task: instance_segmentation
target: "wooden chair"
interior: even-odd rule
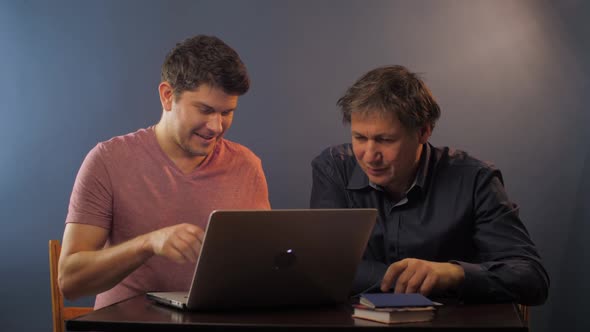
[[[528,324],[529,320],[529,307],[525,305],[519,304],[518,303],[518,307],[520,311],[521,316],[524,321],[524,322]]]
[[[52,308],[53,330],[55,332],[61,332],[65,331],[65,326],[64,321],[93,311],[93,307],[65,307],[64,304],[63,296],[58,284],[58,265],[61,248],[60,242],[57,240],[49,240],[49,260],[50,278],[51,292]]]

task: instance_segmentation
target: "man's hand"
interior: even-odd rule
[[[199,256],[204,235],[204,231],[199,227],[191,224],[183,223],[157,230],[147,234],[147,244],[151,249],[155,255],[164,256],[179,263],[192,262],[196,262],[198,256]]]
[[[390,265],[385,274],[380,287],[383,292],[389,292],[395,281],[395,293],[420,293],[426,296],[430,294],[433,290],[442,291],[456,288],[464,281],[464,270],[460,265],[449,263],[441,263],[411,258],[407,258]]]
[[[120,244],[107,248],[103,248],[108,236],[108,231],[101,227],[83,224],[69,223],[65,228],[59,264],[59,285],[65,297],[69,299],[74,299],[81,296],[94,295],[107,290],[113,287],[154,255],[160,255],[180,263],[195,262],[200,253],[204,235],[204,231],[197,226],[189,224],[180,224],[164,228],[139,236]]]

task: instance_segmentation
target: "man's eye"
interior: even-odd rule
[[[390,138],[381,138],[377,139],[377,142],[382,143],[388,144],[394,142],[394,140]]]
[[[233,111],[225,111],[220,114],[225,117],[225,116],[229,116],[232,112]]]
[[[354,139],[358,141],[365,141],[366,139],[366,137],[358,136],[354,136]]]

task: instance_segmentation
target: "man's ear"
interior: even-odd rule
[[[425,144],[429,139],[432,134],[432,125],[430,124],[426,124],[418,130],[418,137],[419,141],[421,144]]]
[[[172,87],[168,82],[165,81],[160,83],[158,87],[160,99],[162,105],[162,109],[165,111],[170,111],[172,107],[172,103],[174,96],[174,91]]]

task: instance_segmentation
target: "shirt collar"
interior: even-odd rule
[[[420,190],[424,190],[430,164],[431,154],[432,147],[429,143],[423,144],[423,148],[420,159],[419,164],[418,170],[415,177],[414,182],[410,188],[410,191],[416,185]]]

